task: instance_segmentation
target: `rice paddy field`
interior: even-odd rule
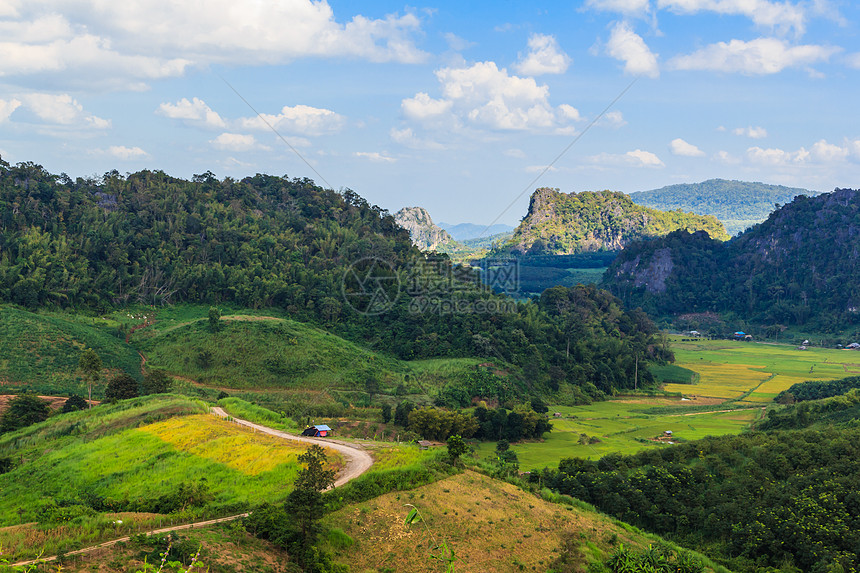
[[[554,429],[544,440],[514,444],[512,448],[519,458],[521,471],[557,465],[558,461],[567,457],[594,459],[610,454],[632,454],[648,448],[672,447],[670,442],[689,441],[705,437],[740,433],[764,415],[764,411],[778,393],[796,383],[808,380],[832,380],[860,374],[860,352],[810,347],[801,351],[794,346],[739,341],[683,340],[679,337],[670,337],[676,359],[675,368],[682,372],[692,372],[690,384],[668,383],[662,389],[676,396],[622,398],[581,406],[551,408]],[[495,445],[491,443],[476,444],[476,453],[483,458],[493,458]],[[671,438],[663,434],[672,431]]]

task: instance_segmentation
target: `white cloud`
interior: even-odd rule
[[[202,100],[195,97],[190,101],[186,98],[182,98],[174,104],[168,103],[162,103],[156,111],[160,115],[173,119],[178,119],[213,127],[222,128],[226,127],[225,121]]]
[[[32,93],[22,96],[24,106],[46,123],[70,126],[74,125],[98,129],[108,129],[111,125],[110,120],[106,120],[85,112],[82,105],[80,104],[68,94],[59,94]]]
[[[22,102],[14,98],[10,100],[4,100],[0,99],[0,122],[7,120],[16,109],[21,106]]]
[[[549,88],[536,82],[534,78],[510,75],[505,68],[499,68],[494,61],[476,63],[466,67],[445,67],[434,72],[441,85],[443,98],[435,99],[423,91],[402,101],[401,107],[405,116],[429,126],[451,129],[459,128],[465,125],[496,130],[567,132],[570,122],[579,118],[579,112],[568,104],[555,109],[549,102]]]
[[[762,127],[757,127],[749,126],[745,128],[741,127],[733,129],[732,132],[735,135],[748,137],[754,139],[761,139],[766,138],[768,134],[766,129]]]
[[[239,119],[239,124],[242,128],[269,131],[269,125],[280,131],[311,136],[340,131],[344,123],[344,117],[331,110],[303,105],[283,106],[280,114],[275,115],[264,113],[258,116]]]
[[[475,43],[464,39],[450,32],[443,35],[450,49],[458,52],[474,46]]]
[[[809,153],[813,159],[825,163],[841,161],[847,159],[850,153],[850,149],[851,141],[845,147],[829,143],[824,140],[820,140],[813,145]]]
[[[512,148],[504,151],[504,155],[509,157],[521,159],[525,158],[527,154],[520,149]]]
[[[30,0],[23,2],[0,0],[0,54],[0,76],[61,72],[67,82],[83,82],[82,75],[102,82],[160,78],[182,75],[192,66],[199,67],[215,64],[257,65],[280,64],[307,57],[333,57],[385,62],[413,63],[423,61],[428,56],[414,45],[413,36],[420,32],[421,20],[413,14],[391,15],[376,19],[357,15],[346,21],[338,21],[330,5],[325,1],[302,0],[244,3],[231,0],[210,0],[203,11],[196,2],[174,2],[167,0],[140,0],[132,2],[110,2],[106,0],[75,0],[63,3],[52,0]]]
[[[631,75],[655,78],[659,76],[659,69],[656,55],[651,51],[642,38],[633,31],[629,24],[625,22],[618,22],[613,29],[606,47],[608,55],[625,63],[624,71]]]
[[[791,29],[795,30],[796,34],[803,35],[806,16],[804,8],[799,5],[788,2],[774,2],[767,0],[658,0],[658,7],[682,14],[691,14],[702,11],[709,11],[725,15],[742,15],[751,19],[756,25],[786,32]]]
[[[448,100],[443,100],[431,98],[427,93],[419,92],[412,98],[403,99],[401,103],[401,108],[405,116],[410,119],[417,120],[423,120],[443,115],[450,111],[453,106],[453,102]]]
[[[112,146],[108,148],[108,154],[122,160],[131,160],[149,157],[148,153],[139,147]]]
[[[209,142],[218,149],[239,152],[257,149],[269,149],[259,145],[254,136],[246,134],[229,133],[225,132]]]
[[[658,156],[650,152],[638,149],[621,154],[616,154],[602,153],[588,158],[591,163],[602,165],[609,165],[639,167],[661,168],[665,166]]]
[[[563,74],[568,68],[571,62],[571,58],[561,50],[554,36],[541,34],[533,34],[528,41],[529,53],[513,66],[519,74],[534,76],[545,74]]]
[[[598,125],[614,129],[620,128],[627,124],[626,120],[624,119],[621,111],[616,110],[605,113],[602,118],[598,121]]]
[[[444,149],[443,145],[435,141],[421,138],[416,135],[412,129],[408,127],[400,130],[392,128],[389,133],[392,140],[401,145],[415,149]]]
[[[772,166],[793,166],[817,164],[822,165],[830,165],[842,163],[853,157],[860,160],[860,140],[844,140],[842,145],[832,144],[823,139],[814,143],[809,149],[802,147],[795,151],[788,151],[777,148],[768,148],[752,147],[747,150],[747,158],[751,163]]]
[[[846,57],[847,64],[851,67],[855,69],[860,69],[860,53],[853,53]]]
[[[586,6],[597,10],[621,13],[627,15],[638,15],[650,12],[650,0],[587,0]]]
[[[539,165],[534,165],[532,166],[527,166],[525,169],[526,172],[531,173],[543,173],[544,171],[549,172],[557,172],[558,170],[555,166]]]
[[[757,146],[747,149],[747,158],[753,163],[772,166],[780,166],[792,164],[803,163],[808,157],[808,152],[803,148],[795,152],[790,152],[777,148],[769,148],[765,149]]]
[[[361,158],[366,158],[372,162],[383,163],[393,163],[397,161],[397,159],[384,154],[385,153],[373,152],[355,152],[354,156]]]
[[[705,155],[705,153],[695,145],[691,144],[680,138],[676,138],[670,142],[670,149],[671,153],[678,156],[693,157],[700,157]]]
[[[733,40],[710,45],[691,54],[673,58],[670,62],[671,68],[679,70],[707,70],[752,75],[777,73],[788,67],[806,66],[827,60],[841,49],[837,47],[810,45],[789,46],[785,41],[773,38],[760,38],[748,42]]]
[[[714,159],[725,164],[731,165],[735,165],[740,163],[741,161],[738,157],[731,155],[728,151],[722,150],[714,154]]]

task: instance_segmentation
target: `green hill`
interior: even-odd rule
[[[613,191],[588,192],[565,194],[556,189],[543,188],[533,192],[528,213],[515,231],[513,237],[503,244],[498,251],[524,255],[561,255],[600,251],[618,251],[630,242],[640,239],[662,236],[679,229],[691,231],[705,230],[715,239],[723,240],[728,238],[721,223],[713,217],[677,211],[660,211],[635,204],[628,195]]]
[[[6,306],[0,308],[0,384],[5,392],[27,390],[43,394],[65,395],[76,393],[81,396],[86,396],[86,385],[77,372],[79,357],[84,348],[93,348],[101,357],[104,367],[103,378],[108,377],[113,373],[126,372],[140,379],[140,357],[136,350],[114,335],[118,330],[104,327],[105,319],[72,315],[38,314]],[[104,384],[97,384],[94,388],[94,398],[102,397]]]
[[[816,196],[819,192],[802,189],[769,184],[717,179],[712,179],[700,183],[671,185],[655,190],[635,192],[630,194],[631,200],[640,205],[663,210],[681,210],[704,215],[712,215],[723,223],[727,232],[733,236],[756,224],[765,220],[778,206],[790,203],[797,195]]]
[[[702,233],[677,232],[663,238],[631,245],[619,254],[604,277],[604,284],[627,303],[660,315],[702,312],[733,312],[754,324],[774,326],[801,326],[825,332],[855,332],[860,318],[858,259],[860,251],[860,190],[839,189],[834,192],[813,197],[800,196],[772,214],[768,219],[728,242],[716,241]]]

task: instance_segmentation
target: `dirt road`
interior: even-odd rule
[[[313,443],[336,450],[343,455],[346,460],[346,466],[335,482],[334,487],[342,485],[366,472],[373,465],[373,460],[369,453],[345,443],[330,440],[298,436],[240,419],[231,418],[231,422],[255,429],[257,431],[285,439],[302,442]],[[186,529],[195,528],[237,519],[247,516],[247,512],[239,515],[175,526],[151,531],[146,534],[159,534]],[[68,556],[87,553],[102,548],[109,547],[119,542],[127,541],[131,538],[127,536],[97,545],[66,553]],[[20,567],[43,562],[50,562],[56,560],[56,556],[51,556],[33,560],[14,563],[12,567]],[[211,412],[215,415],[224,418],[229,416],[221,407],[212,407]]]
[[[308,443],[312,443],[336,450],[346,458],[346,466],[341,474],[335,482],[335,487],[342,485],[360,475],[369,469],[374,462],[369,453],[343,442],[327,439],[298,436],[240,419],[231,418],[231,421],[241,425],[256,429],[257,431],[290,440]],[[220,407],[214,407],[210,410],[214,414],[221,417],[228,417],[227,413]]]

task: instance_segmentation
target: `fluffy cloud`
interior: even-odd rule
[[[225,121],[202,100],[195,97],[190,102],[187,98],[183,98],[174,104],[168,103],[162,103],[155,113],[173,119],[185,120],[189,122],[217,128],[222,128],[226,127]]]
[[[381,163],[393,163],[397,161],[397,159],[384,154],[379,152],[355,152],[354,156],[367,159],[372,162]]]
[[[403,146],[415,149],[444,149],[443,145],[435,141],[421,138],[416,135],[412,128],[408,128],[401,129],[392,128],[389,133],[392,140]]]
[[[627,124],[627,122],[624,118],[622,112],[616,110],[605,113],[598,123],[598,125],[614,129],[620,128]]]
[[[801,6],[787,2],[774,2],[767,0],[658,0],[658,7],[680,14],[691,14],[702,11],[709,11],[725,15],[742,15],[751,19],[756,25],[786,32],[793,28],[798,35],[804,33],[806,15],[804,10]]]
[[[528,43],[529,52],[513,67],[519,74],[534,76],[545,74],[563,74],[568,68],[571,62],[571,58],[561,50],[555,38],[551,35],[535,34],[529,38]]]
[[[761,127],[757,127],[749,126],[745,128],[742,127],[736,128],[731,132],[735,135],[748,137],[752,139],[762,139],[768,136],[766,128]]]
[[[249,4],[227,0],[211,0],[202,11],[198,3],[143,0],[132,2],[110,2],[103,0],[75,0],[59,3],[54,0],[29,0],[25,2],[0,1],[0,53],[0,76],[65,72],[69,82],[83,74],[95,78],[100,72],[104,81],[116,75],[126,78],[149,79],[182,75],[188,67],[214,64],[281,64],[303,57],[336,57],[357,58],[378,62],[393,61],[407,63],[423,61],[427,55],[415,47],[412,36],[420,30],[421,21],[414,14],[390,15],[376,20],[359,15],[346,22],[338,22],[328,2],[308,0],[287,0]]]
[[[310,136],[336,132],[341,129],[344,123],[344,117],[331,110],[302,105],[284,106],[278,115],[264,114],[239,120],[239,125],[245,129],[268,130],[272,127],[279,131]]]
[[[67,94],[59,94],[32,93],[22,96],[24,106],[46,123],[67,126],[75,126],[99,129],[108,129],[112,122],[84,112],[83,106]]]
[[[614,154],[604,153],[589,157],[589,161],[594,164],[602,165],[641,167],[659,168],[665,166],[658,156],[650,152],[638,149],[621,154]]]
[[[606,47],[608,55],[625,63],[624,71],[630,75],[651,77],[655,78],[659,76],[659,69],[656,55],[651,51],[642,38],[633,31],[629,24],[625,22],[618,22],[613,29]]]
[[[760,38],[748,42],[733,40],[710,45],[691,54],[677,57],[670,61],[670,68],[681,70],[706,70],[757,75],[777,73],[788,67],[806,66],[819,62],[828,60],[831,56],[840,51],[840,48],[814,45],[789,46],[785,41],[773,38]]]
[[[549,103],[549,88],[545,85],[539,85],[534,78],[510,75],[507,70],[490,61],[476,63],[467,67],[448,67],[437,70],[435,74],[440,83],[443,97],[437,100],[422,92],[402,101],[401,107],[406,118],[434,126],[466,125],[497,130],[548,131],[569,129],[569,122],[579,119],[579,112],[571,106],[565,105],[555,108]]]
[[[139,147],[113,146],[108,148],[107,153],[112,156],[122,160],[134,160],[149,157],[148,153]]]
[[[9,118],[9,117],[17,108],[21,106],[22,102],[16,99],[6,100],[0,99],[0,122],[2,122]]]
[[[676,138],[670,142],[670,149],[671,153],[678,156],[695,157],[700,157],[706,154],[696,146],[687,142],[680,138]]]
[[[812,145],[810,149],[802,147],[796,151],[788,151],[777,148],[764,149],[759,147],[752,147],[747,150],[747,158],[753,163],[771,166],[779,166],[798,165],[814,163],[821,164],[829,164],[843,162],[853,155],[860,157],[860,140],[846,140],[843,145],[830,144],[825,140],[820,140]]]
[[[230,133],[225,132],[209,142],[218,149],[237,152],[248,151],[256,149],[268,149],[258,143],[253,135]]]

